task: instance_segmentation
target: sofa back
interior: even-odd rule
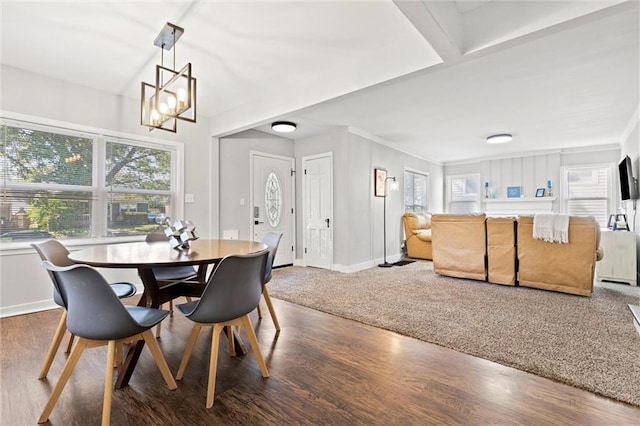
[[[414,230],[423,229],[427,229],[431,228],[431,213],[415,212],[405,212],[403,219],[405,231],[405,235],[408,236],[412,235]]]
[[[487,276],[489,282],[497,284],[510,285],[515,285],[516,281],[516,217],[489,217],[486,219],[487,239]]]
[[[564,244],[544,242],[533,238],[533,216],[520,216],[517,220],[517,232],[518,280],[520,286],[532,287],[581,295],[591,295],[593,291],[593,282],[597,251],[600,241],[600,230],[598,222],[593,217],[581,217],[571,216],[569,220],[569,244]]]
[[[432,214],[432,243],[434,272],[444,275],[481,280],[486,280],[485,258],[486,254],[486,243],[485,214]]]

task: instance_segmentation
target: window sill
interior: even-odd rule
[[[62,244],[71,251],[90,246],[116,244],[130,242],[144,241],[146,235],[138,235],[134,236],[116,237],[90,238],[64,240],[60,240]],[[45,241],[43,240],[29,240],[31,241],[9,242],[0,243],[0,257],[2,256],[26,254],[36,254],[31,244],[35,242]]]

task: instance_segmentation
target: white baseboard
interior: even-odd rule
[[[58,306],[52,299],[49,300],[34,302],[18,305],[9,306],[0,308],[0,318],[8,317],[27,314],[42,311],[60,308],[59,304]]]

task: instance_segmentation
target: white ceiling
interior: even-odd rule
[[[162,2],[132,1],[1,2],[2,64],[138,99],[141,80],[152,82],[154,67],[160,60],[160,50],[152,42],[166,21],[183,27],[186,31],[176,46],[176,66],[190,61],[198,81],[198,116],[211,118],[213,135],[227,135],[251,128],[269,132],[268,123],[278,118],[297,122],[300,128],[289,137],[302,138],[344,126],[418,156],[442,162],[543,150],[619,143],[640,104],[639,65],[639,1],[412,1],[314,1],[304,2],[258,0],[250,2],[225,1]],[[487,145],[483,140],[491,133],[511,132],[515,139],[508,145]]]

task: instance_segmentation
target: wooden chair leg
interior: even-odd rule
[[[235,350],[235,346],[234,331],[233,326],[226,326],[226,332],[228,344],[229,351],[229,355],[233,357],[234,356],[236,355]]]
[[[45,423],[48,419],[57,401],[81,355],[87,345],[87,340],[80,338],[78,342],[74,347],[61,373],[60,377],[53,390],[38,420],[38,423]]]
[[[170,316],[173,316],[174,308],[174,306],[173,299],[169,301],[169,306]]]
[[[114,365],[115,368],[119,370],[122,365],[123,359],[124,348],[123,344],[119,342],[116,346],[115,350]]]
[[[65,351],[65,353],[70,353],[72,346],[74,342],[74,338],[75,336],[71,333],[70,333]]]
[[[265,378],[269,377],[269,374],[258,344],[257,338],[253,329],[249,316],[247,314],[241,318],[242,324],[245,328],[250,341],[250,344],[257,360],[263,377]]]
[[[263,295],[269,311],[275,327],[277,331],[281,331],[280,327],[279,322],[268,291],[267,286],[263,286]]]
[[[196,342],[199,332],[202,327],[199,323],[194,323],[191,334],[188,341],[176,376],[176,380],[181,380],[183,376],[185,370]]]
[[[258,302],[257,308],[258,318],[261,319],[262,317],[262,313],[261,308],[259,303]]]
[[[161,328],[162,322],[161,322],[157,324],[156,329],[156,339],[159,338],[160,338],[161,332]]]
[[[67,311],[63,309],[63,313],[61,317],[57,327],[53,338],[44,361],[43,362],[38,378],[42,379],[46,377],[54,359],[66,331],[66,325]]]
[[[113,384],[113,367],[115,359],[116,346],[122,344],[111,339],[108,343],[107,359],[106,366],[105,380],[103,401],[102,422],[102,426],[109,426],[110,422],[110,418]]]
[[[142,336],[146,343],[153,357],[165,380],[170,390],[174,390],[178,387],[170,371],[165,358],[153,335],[153,333],[149,330],[148,330],[144,332],[143,331]]]
[[[210,359],[208,383],[206,404],[206,408],[210,408],[214,405],[215,388],[215,384],[217,368],[217,363],[219,346],[219,342],[220,334],[224,326],[221,324],[217,323],[213,325],[212,340]]]

